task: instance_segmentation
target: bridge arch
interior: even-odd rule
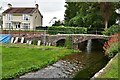
[[[58,46],[59,44],[59,42],[63,41],[65,44],[66,37],[60,37],[58,38],[57,38],[54,40],[53,41],[54,46]]]
[[[89,44],[91,45],[90,49],[91,47],[91,50],[97,51],[99,49],[103,50],[103,48],[102,48],[106,40],[107,39],[101,38],[94,38],[86,40],[85,40],[79,43],[77,43],[78,45],[78,49],[83,50],[81,51],[87,50],[88,43]]]
[[[61,47],[65,46],[65,43],[66,39],[60,39],[56,42],[56,46],[63,46]]]

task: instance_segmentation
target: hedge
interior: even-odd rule
[[[87,33],[87,28],[83,27],[70,27],[56,26],[51,26],[53,27],[48,27],[48,33],[51,34],[59,34],[57,33],[64,34],[80,34]]]

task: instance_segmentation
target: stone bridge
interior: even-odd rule
[[[48,46],[52,45],[50,46],[56,46],[58,41],[62,40],[66,40],[66,38],[71,37],[72,42],[73,44],[73,48],[78,49],[78,44],[85,41],[93,39],[103,39],[104,41],[104,39],[108,40],[111,36],[100,35],[90,34],[62,34],[52,35],[44,34],[42,35],[30,37],[26,37],[25,36],[26,40],[30,41],[35,40],[39,41],[38,40],[45,45],[50,45]],[[17,36],[16,39],[14,42],[15,43],[18,41]],[[25,42],[23,41],[21,40],[21,42]],[[19,38],[21,38],[20,35]],[[13,42],[12,39],[11,41]],[[14,35],[13,37],[15,37]]]
[[[58,41],[64,39],[62,40],[67,40],[65,39],[69,36],[71,36],[73,44],[74,44],[74,48],[78,48],[78,43],[80,43],[87,40],[94,39],[108,39],[111,37],[109,36],[102,35],[88,34],[59,34],[55,35],[46,35],[41,37],[42,42],[45,43],[46,42],[47,43],[51,43],[52,46],[56,46]]]

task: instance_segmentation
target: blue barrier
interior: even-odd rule
[[[0,43],[9,43],[11,38],[11,35],[9,34],[0,34]]]

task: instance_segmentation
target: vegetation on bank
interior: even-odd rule
[[[111,40],[107,40],[109,41],[105,43],[103,49],[104,47],[105,52],[105,56],[106,54],[109,58],[113,58],[112,61],[111,61],[107,64],[105,69],[103,73],[102,73],[96,78],[118,78],[118,70],[119,72],[118,67],[118,56],[120,53],[120,38],[119,40],[120,33],[116,33],[118,34],[112,35],[113,36],[109,39]]]
[[[103,30],[103,34],[108,35],[113,35],[120,32],[120,26],[118,25],[113,25],[107,29],[104,31]]]
[[[66,55],[68,55],[74,52],[73,51],[73,50],[68,49],[60,47],[58,47],[60,48],[56,47],[40,46],[40,47],[33,45],[28,46],[30,45],[19,44],[21,45],[15,44],[8,44],[4,45],[1,45],[0,48],[2,48],[2,79],[13,78],[14,78],[28,72],[37,70],[42,68],[46,66],[55,62]]]
[[[51,26],[53,27],[48,27],[48,34],[59,34],[57,33],[64,34],[80,34],[87,33],[87,28],[83,27],[71,27],[57,26]]]
[[[97,78],[118,78],[118,70],[119,72],[118,67],[118,56],[119,52],[113,59],[112,61],[107,64],[105,69],[103,73],[98,76]]]
[[[105,51],[105,55],[106,55],[110,58],[114,57],[116,54],[120,52],[120,37],[119,39],[120,33],[113,35],[112,36],[104,45],[103,48]]]
[[[73,44],[72,37],[71,36],[67,36],[66,40],[65,41],[65,47],[69,49],[73,49]]]

